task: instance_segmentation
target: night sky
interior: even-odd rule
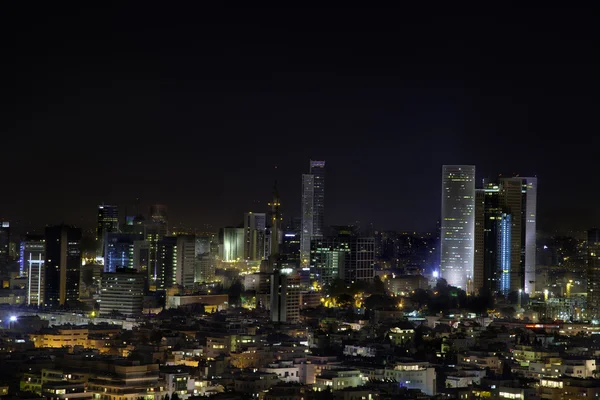
[[[327,160],[326,223],[372,223],[378,229],[433,230],[440,211],[441,164],[477,164],[478,178],[513,173],[539,176],[538,225],[541,229],[584,229],[600,223],[598,170],[600,157],[598,111],[599,78],[597,17],[592,9],[511,8],[477,9],[438,8],[433,2],[423,9],[329,9],[203,8],[200,1],[184,6],[170,2],[67,6],[54,2],[1,2],[0,7],[1,59],[0,122],[3,181],[0,191],[0,217],[26,229],[61,222],[93,227],[97,203],[119,203],[132,214],[136,196],[144,206],[157,202],[168,204],[171,222],[199,228],[209,223],[213,228],[240,223],[243,211],[265,211],[275,177],[279,180],[284,216],[300,216],[301,174],[307,172],[310,158]]]

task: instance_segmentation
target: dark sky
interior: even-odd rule
[[[598,98],[599,86],[597,13],[593,9],[521,8],[460,9],[439,7],[386,9],[328,9],[204,8],[201,1],[183,5],[172,2],[119,2],[100,6],[9,1],[0,3],[1,64],[0,125],[4,182],[0,190],[0,217],[28,227],[60,222],[92,226],[98,202],[119,203],[132,211],[136,196],[145,205],[158,201],[168,205],[172,222],[216,227],[238,223],[244,210],[264,211],[277,170],[285,216],[299,215],[301,174],[307,171],[309,159],[325,159],[328,164],[326,190],[326,223],[372,222],[379,229],[433,230],[440,208],[441,164],[477,164],[479,178],[515,172],[539,176],[539,228],[583,228],[600,223]]]

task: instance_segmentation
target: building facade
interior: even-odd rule
[[[108,273],[106,272],[102,275],[100,298],[100,316],[108,316],[115,312],[124,316],[131,317],[140,315],[142,311],[142,307],[145,283],[143,274],[120,269],[115,272]]]
[[[275,270],[271,275],[270,308],[271,322],[288,323],[298,322],[300,315],[300,277],[290,269]]]
[[[256,261],[265,259],[266,218],[266,213],[256,213],[250,212],[244,214],[244,251],[246,260]]]
[[[69,302],[76,302],[79,298],[79,291],[81,260],[81,252],[80,245],[82,234],[81,229],[64,225],[60,225],[45,228],[45,289],[44,293],[45,299],[44,304],[50,306],[63,306]]]
[[[28,236],[20,245],[20,275],[27,278],[27,305],[41,306],[44,302],[44,295],[45,273],[44,267],[45,257],[45,240],[43,236]]]
[[[475,165],[444,165],[442,173],[441,240],[441,275],[450,285],[458,287],[469,293],[473,292],[475,231]]]
[[[219,241],[220,245],[219,248],[221,260],[227,262],[234,262],[244,260],[244,228],[239,228],[227,227],[220,230]]]
[[[119,232],[119,217],[118,206],[112,205],[103,205],[98,206],[97,224],[96,231],[96,235],[98,254],[100,256],[105,256],[104,252],[105,250],[105,237],[107,233],[115,233]]]

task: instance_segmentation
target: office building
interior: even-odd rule
[[[354,226],[332,226],[333,235],[313,239],[311,246],[311,258],[310,267],[311,279],[322,285],[327,285],[337,278],[345,280],[349,284],[358,281],[371,281],[374,277],[375,251],[375,237],[362,237]]]
[[[196,274],[196,239],[195,235],[179,235],[177,238],[177,250],[176,254],[175,279],[176,284],[184,288],[193,288]]]
[[[143,240],[136,240],[133,244],[133,269],[139,272],[143,272],[147,278],[149,275],[149,270],[150,248],[150,242]]]
[[[441,242],[441,275],[450,285],[458,287],[469,293],[473,292],[475,224],[475,166],[469,165],[444,165],[442,173]]]
[[[324,236],[325,222],[325,161],[318,161],[310,160],[310,173],[314,178],[314,191],[313,200],[314,204],[313,209],[313,237],[318,238]]]
[[[214,233],[201,233],[196,235],[196,256],[203,254],[207,254],[212,253],[212,242],[216,242]],[[218,241],[217,244],[218,247]]]
[[[46,227],[45,232],[45,281],[44,304],[48,306],[63,306],[69,303],[78,301],[79,297],[80,267],[81,269],[81,254],[80,245],[82,234],[81,229],[64,225]]]
[[[119,269],[114,272],[106,272],[102,275],[101,282],[101,286],[100,299],[99,303],[101,316],[109,316],[115,312],[123,316],[130,317],[139,316],[142,311],[142,305],[144,294],[144,275],[129,270]]]
[[[10,248],[10,223],[6,221],[1,221],[0,224],[0,266],[4,266],[4,265],[8,264],[10,257],[9,258]]]
[[[201,283],[206,282],[210,282],[214,280],[216,268],[216,259],[214,255],[207,253],[205,253],[197,256],[195,266],[196,267],[195,282]]]
[[[300,279],[298,275],[294,273],[292,269],[278,269],[271,274],[270,285],[271,283],[270,298],[270,313],[272,322],[285,323],[293,323],[298,321],[300,316]]]
[[[499,289],[501,293],[507,296],[511,289],[511,285],[512,247],[512,215],[510,214],[503,213],[497,221],[497,230],[498,234],[497,239],[498,243],[496,248],[498,249],[498,255],[497,259],[498,265],[497,269],[500,277],[499,282]]]
[[[587,317],[591,320],[600,320],[600,229],[593,228],[587,232]]]
[[[222,261],[227,262],[234,262],[244,260],[244,228],[239,228],[227,227],[221,229],[219,233],[219,254]]]
[[[302,177],[302,197],[301,201],[302,225],[300,244],[300,257],[302,266],[306,266],[310,260],[310,252],[311,242],[314,231],[314,176],[309,174],[304,174]]]
[[[274,266],[278,263],[280,254],[280,246],[281,240],[283,219],[280,210],[281,205],[276,181],[273,190],[273,199],[269,206],[271,206],[270,219],[270,235],[269,239],[270,243],[269,252],[269,260],[270,272],[274,271]]]
[[[500,177],[495,180],[484,180],[483,188],[477,191],[476,211],[475,254],[474,280],[476,292],[482,288],[493,292],[502,290],[505,294],[512,292],[523,291],[531,294],[535,291],[536,212],[537,190],[537,178],[509,177]],[[498,221],[502,220],[504,214],[510,215],[511,223],[510,250],[511,256],[509,264],[504,263],[501,269],[500,250],[498,246],[501,241]],[[508,288],[505,283],[506,275],[503,275],[505,270],[510,270],[510,284]]]
[[[177,285],[177,259],[178,255],[177,242],[177,237],[173,236],[166,236],[157,243],[158,255],[158,266],[155,273],[149,283],[151,290],[163,290]]]
[[[44,268],[45,254],[45,241],[43,236],[28,236],[20,243],[20,275],[27,278],[27,304],[38,306],[42,305],[44,301],[44,282],[45,272]]]
[[[99,205],[98,210],[96,234],[98,256],[104,257],[105,246],[104,242],[106,234],[119,232],[119,217],[118,206],[112,205]]]
[[[143,240],[143,236],[131,233],[114,233],[110,232],[105,234],[104,267],[104,272],[115,272],[118,268],[134,269],[134,243],[137,241]]]
[[[162,223],[156,223],[150,222],[145,224],[144,229],[144,237],[148,247],[148,259],[147,266],[148,280],[151,288],[153,287],[151,283],[160,275],[160,270],[161,268],[159,260],[159,242],[165,238],[167,234],[167,225]]]
[[[537,177],[520,177],[522,184],[522,192],[524,196],[524,212],[522,216],[524,220],[523,224],[525,228],[525,232],[522,236],[524,240],[524,267],[525,280],[524,285],[524,292],[530,294],[535,292],[536,269],[537,229],[537,185],[538,187]]]
[[[245,260],[256,261],[265,260],[265,249],[266,227],[266,213],[256,213],[250,212],[244,214],[244,244]]]

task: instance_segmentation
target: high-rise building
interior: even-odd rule
[[[497,269],[499,272],[499,288],[500,292],[507,296],[511,290],[512,266],[512,232],[512,215],[510,214],[503,213],[496,222],[498,226],[497,229],[498,234],[497,239],[498,243],[496,247],[498,250],[498,255],[497,260],[498,264]]]
[[[247,260],[256,261],[265,259],[265,248],[266,226],[266,213],[256,213],[250,212],[244,214],[244,227],[245,259]]]
[[[82,234],[81,229],[64,225],[46,227],[45,232],[45,290],[44,294],[45,298],[44,304],[50,306],[62,306],[68,303],[78,301],[81,263],[81,252],[80,245]]]
[[[291,269],[287,268],[273,271],[270,281],[271,286],[270,295],[270,313],[272,322],[286,323],[293,323],[298,321],[300,316],[300,277]]]
[[[310,262],[311,240],[314,238],[320,238],[324,235],[325,223],[325,161],[315,161],[311,160],[309,174],[302,174],[302,197],[301,201],[302,213],[301,221],[300,258],[302,266],[307,266]]]
[[[475,224],[475,165],[444,165],[442,173],[441,248],[441,275],[450,285],[458,287],[469,293],[473,292]]]
[[[276,262],[275,258],[279,257],[280,251],[279,247],[281,242],[282,227],[283,219],[281,215],[280,209],[281,205],[276,181],[273,190],[273,199],[271,203],[268,204],[271,206],[270,221],[271,225],[270,238],[270,250],[269,254],[272,259],[271,263]]]
[[[476,206],[475,259],[474,278],[475,292],[482,288],[493,291],[501,291],[505,294],[521,290],[527,293],[533,293],[535,289],[536,206],[537,178],[509,177],[501,177],[496,180],[484,180],[483,188],[478,190]],[[511,224],[510,231],[511,250],[510,266],[506,263],[500,268],[500,231],[497,222],[503,219],[504,214],[510,215]],[[510,270],[510,286],[506,286],[504,271]],[[481,197],[483,192],[483,201]]]
[[[312,279],[322,285],[327,285],[335,279],[343,279],[349,284],[359,281],[371,281],[374,277],[375,251],[375,238],[361,236],[354,226],[335,226],[332,235],[313,239],[311,246],[311,257],[310,270]]]
[[[4,265],[8,264],[9,260],[10,240],[10,223],[6,221],[1,221],[0,224],[0,266],[4,266]]]
[[[44,292],[45,272],[44,268],[45,254],[45,241],[43,236],[35,236],[31,235],[26,237],[20,244],[20,272],[21,276],[27,277],[27,304],[38,306],[42,305],[44,301]]]
[[[150,242],[143,240],[136,240],[133,244],[133,269],[138,272],[145,274],[147,280],[150,275],[149,272],[150,248]]]
[[[152,282],[156,280],[161,273],[160,271],[161,267],[159,260],[160,255],[159,252],[159,242],[165,238],[167,234],[167,225],[162,223],[156,223],[150,222],[144,225],[144,237],[148,247],[148,267],[147,265],[148,281],[150,284],[150,288],[153,288]]]
[[[314,176],[310,174],[304,174],[302,177],[302,194],[301,207],[302,217],[300,247],[300,255],[301,265],[306,266],[310,260],[310,254],[311,242],[314,232]]]
[[[196,259],[196,271],[195,282],[201,283],[206,282],[210,282],[214,279],[215,275],[216,265],[216,260],[214,255],[207,253],[203,253],[205,254],[198,255]]]
[[[313,237],[319,238],[324,235],[325,223],[325,161],[318,161],[310,160],[310,173],[314,178],[314,196],[313,219]]]
[[[525,276],[524,289],[525,293],[532,294],[535,292],[536,270],[536,259],[537,239],[536,235],[537,225],[537,177],[521,177],[523,192],[525,197],[524,202],[524,211],[523,215],[525,231],[524,235],[524,272]]]
[[[158,267],[155,274],[149,282],[150,287],[155,290],[163,290],[177,285],[176,277],[177,271],[177,259],[178,255],[177,242],[177,237],[173,236],[166,236],[157,243],[158,255]]]
[[[244,260],[244,228],[239,228],[227,227],[221,229],[219,233],[219,251],[221,260],[227,262],[234,262]]]
[[[143,240],[143,236],[141,235],[130,233],[106,233],[104,243],[105,243],[104,258],[104,272],[116,272],[118,268],[134,269],[134,243],[137,241]]]
[[[128,317],[133,317],[141,315],[144,293],[144,275],[130,270],[117,269],[117,271],[103,274],[101,281],[101,288],[99,305],[100,309],[99,311],[101,316],[109,316],[115,313]]]
[[[474,265],[473,280],[475,293],[479,293],[486,287],[485,270],[485,227],[485,193],[484,189],[476,189],[475,198],[475,223],[474,246]]]
[[[98,205],[98,211],[96,235],[98,255],[103,257],[105,248],[104,242],[106,234],[119,232],[119,217],[118,206],[112,205],[103,205]]]
[[[196,271],[196,255],[195,251],[196,245],[196,239],[195,235],[179,235],[177,238],[177,244],[176,263],[175,278],[176,284],[185,288],[193,288],[194,286]]]
[[[214,233],[210,233],[204,232],[205,233],[200,233],[196,235],[196,256],[204,254],[208,254],[213,252],[211,248],[213,242],[216,242]],[[218,242],[217,245],[218,247]]]
[[[587,236],[587,317],[591,320],[596,320],[600,319],[600,229],[588,229]]]

